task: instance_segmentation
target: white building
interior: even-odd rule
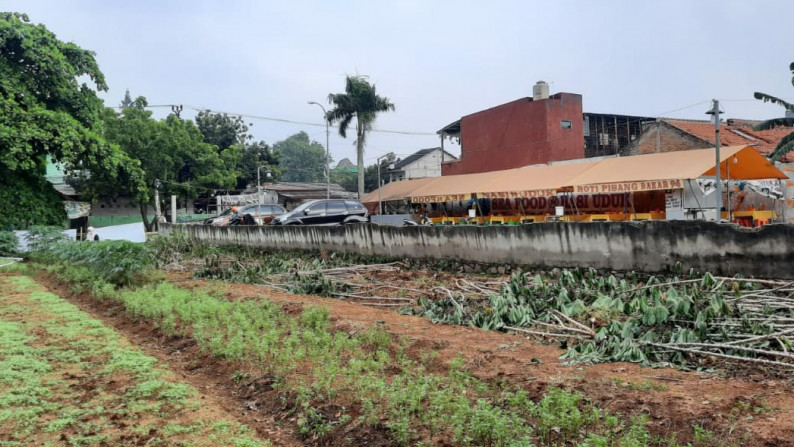
[[[423,149],[405,158],[394,163],[394,168],[384,172],[385,182],[431,177],[437,177],[441,176],[441,163],[445,162],[458,160],[458,158],[448,152],[443,151],[443,161],[442,158],[442,149],[439,147],[433,148]]]

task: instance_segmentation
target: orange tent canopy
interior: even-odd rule
[[[598,161],[570,163],[546,166],[533,166],[501,171],[487,182],[481,185],[472,185],[478,198],[515,198],[547,196],[555,195],[557,190],[569,185],[572,179],[597,165]]]
[[[684,181],[706,176],[713,176],[715,171],[715,148],[610,158],[599,160],[526,167],[500,171],[419,179],[389,183],[381,189],[381,200],[385,201],[409,198],[415,203],[428,203],[467,200],[474,196],[481,198],[518,198],[555,195],[560,189],[571,190],[580,194],[592,194],[673,189],[683,188]],[[720,148],[721,178],[727,178],[730,163],[730,180],[784,179],[788,177],[751,146],[735,146]],[[362,203],[378,202],[377,190],[364,196]]]
[[[480,173],[456,175],[437,177],[430,182],[412,192],[410,196],[413,203],[431,203],[466,200],[471,198],[478,185],[485,184],[501,171]]]
[[[715,174],[715,148],[661,153],[605,159],[571,180],[570,185],[574,187],[575,192],[585,194],[640,191],[683,188],[683,181]],[[735,146],[720,148],[721,177],[726,178],[726,164],[730,159],[731,165],[730,173],[731,179],[750,180],[755,179],[786,178],[786,176],[767,159],[750,146]]]
[[[409,197],[412,192],[438,178],[421,178],[401,181],[394,181],[386,184],[380,188],[380,201],[386,201],[403,200]],[[378,189],[364,195],[361,200],[362,203],[377,203],[379,199]]]

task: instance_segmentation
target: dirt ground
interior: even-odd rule
[[[49,301],[39,295],[43,288],[33,281],[18,289],[10,280],[11,276],[0,274],[0,307],[5,338],[0,359],[4,361],[1,387],[4,412],[0,421],[0,445],[101,445],[196,445],[197,441],[208,442],[214,445],[230,445],[241,440],[252,445],[252,438],[241,434],[246,430],[233,422],[238,418],[201,394],[195,396],[192,390],[182,387],[171,372],[156,364],[146,370],[143,378],[134,367],[147,359],[125,339],[60,306],[61,300]],[[159,397],[155,391],[149,394],[135,387],[154,386],[174,393],[171,399]],[[109,352],[127,358],[128,364],[115,363]]]
[[[304,306],[324,306],[329,307],[335,330],[351,332],[379,323],[397,337],[409,339],[412,351],[418,352],[437,351],[436,363],[441,372],[450,360],[462,354],[469,369],[478,378],[518,386],[540,397],[550,386],[581,391],[586,398],[603,408],[629,416],[648,414],[651,434],[659,436],[675,436],[679,443],[693,440],[693,426],[698,425],[713,432],[716,438],[736,440],[737,445],[778,446],[794,445],[794,398],[791,381],[783,375],[753,369],[737,375],[686,372],[670,368],[653,369],[626,363],[565,366],[559,357],[563,352],[556,343],[528,339],[522,336],[485,331],[476,328],[433,324],[424,318],[400,315],[389,310],[324,298],[284,293],[262,286],[192,280],[189,274],[169,274],[168,279],[184,288],[220,287],[227,298],[232,300],[266,298],[296,312]],[[213,400],[251,426],[275,445],[305,445],[314,443],[296,436],[292,428],[294,419],[268,386],[267,376],[237,385],[231,378],[238,371],[256,371],[253,365],[221,363],[203,355],[192,340],[167,338],[150,325],[131,323],[120,309],[84,296],[71,296],[71,301],[119,330],[152,355],[169,364],[176,373],[206,394],[204,398]],[[357,445],[379,445],[387,443],[376,433],[351,434]],[[57,293],[69,297],[67,288],[50,279],[38,278]]]

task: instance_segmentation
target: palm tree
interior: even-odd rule
[[[347,129],[353,119],[356,118],[356,139],[354,143],[357,148],[358,194],[360,199],[364,193],[364,147],[367,134],[371,129],[379,112],[395,111],[395,107],[388,98],[378,96],[374,85],[370,84],[363,76],[346,76],[346,82],[345,93],[329,94],[328,100],[335,108],[327,112],[326,118],[329,123],[339,122],[339,134],[346,139]]]
[[[754,97],[765,102],[771,102],[783,106],[786,110],[786,117],[773,119],[765,121],[753,127],[754,130],[767,130],[781,126],[794,127],[794,104],[789,103],[779,98],[759,92],[755,92]],[[773,161],[775,161],[794,149],[794,131],[781,139],[774,150],[768,157]],[[789,68],[793,75],[794,75],[794,62],[792,62]],[[794,85],[794,76],[792,78],[792,85]]]

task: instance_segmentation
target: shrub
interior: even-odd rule
[[[8,256],[13,255],[17,253],[18,245],[18,240],[15,233],[10,231],[0,231],[0,256]]]
[[[38,225],[30,227],[26,240],[28,244],[28,251],[33,252],[37,252],[50,249],[56,244],[60,242],[69,241],[69,237],[64,233],[62,227]]]
[[[144,244],[135,243],[126,241],[104,241],[87,243],[83,242],[69,241],[55,244],[50,251],[33,254],[34,259],[48,263],[62,264],[71,268],[82,267],[88,269],[95,278],[119,286],[132,284],[150,272],[152,265],[152,253],[149,247]]]

